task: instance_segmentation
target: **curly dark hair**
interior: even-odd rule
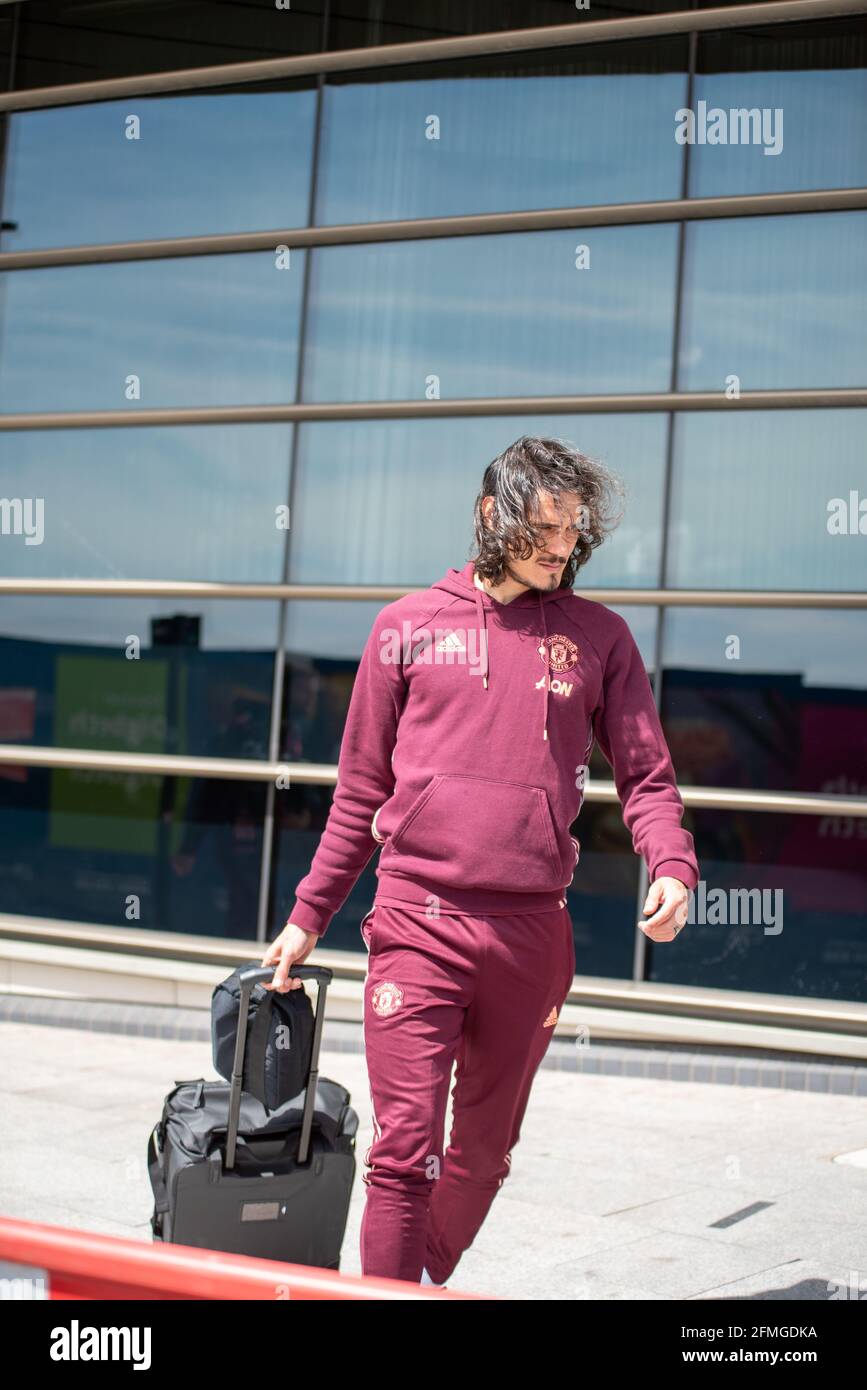
[[[584,528],[563,571],[559,587],[572,588],[578,571],[621,519],[624,512],[611,510],[615,498],[624,496],[623,482],[603,465],[560,439],[524,435],[515,441],[487,466],[474,508],[474,527],[477,555],[472,556],[478,576],[495,584],[503,581],[507,559],[529,560],[535,549],[544,549],[541,533],[530,519],[543,489],[556,499],[564,492],[577,493],[583,506]],[[481,502],[486,495],[495,498],[490,520],[486,526]]]

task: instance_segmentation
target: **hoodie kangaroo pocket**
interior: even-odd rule
[[[389,839],[381,856],[381,865],[407,875],[417,874],[434,882],[470,889],[522,892],[555,891],[562,887],[565,880],[546,791],[529,784],[459,774],[436,774],[416,799]]]

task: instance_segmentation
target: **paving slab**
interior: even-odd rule
[[[450,1287],[527,1300],[823,1300],[855,1270],[867,1294],[867,1169],[834,1163],[835,1156],[867,1148],[867,1099],[855,1093],[668,1079],[602,1071],[578,1072],[543,1066],[538,1072],[509,1175],[475,1241],[449,1281]],[[168,1090],[181,1078],[214,1077],[209,1040],[141,1036],[88,1028],[78,1019],[74,1027],[8,1020],[0,1022],[0,1087],[6,1128],[17,1140],[0,1150],[0,1209],[8,1215],[150,1241],[151,1192],[145,1164],[147,1141]],[[341,1264],[343,1273],[360,1274],[358,1238],[366,1188],[360,1182],[362,1158],[373,1137],[365,1054],[350,1045],[344,1024],[331,1049],[326,1022],[319,1070],[347,1086],[359,1116],[356,1176]]]

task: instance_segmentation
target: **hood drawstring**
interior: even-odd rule
[[[542,642],[538,649],[544,665],[544,695],[542,740],[548,740],[547,722],[549,687],[547,641],[547,626],[542,593],[538,591],[539,608],[543,634]],[[489,667],[485,609],[482,600],[482,591],[475,586],[475,599],[482,655],[483,686],[487,689]]]
[[[549,687],[547,636],[547,626],[541,591],[538,596],[543,635],[542,643],[539,650],[543,661],[544,669],[544,701],[543,724],[543,739],[548,740],[547,720]]]
[[[488,660],[486,623],[484,607],[482,603],[481,591],[476,587],[475,592],[475,599],[479,628],[483,667],[483,687],[488,688]]]

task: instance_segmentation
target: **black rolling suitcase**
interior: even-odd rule
[[[328,968],[299,965],[290,968],[292,978],[317,979],[317,995],[310,1073],[304,1092],[272,1112],[253,1096],[241,1091],[250,996],[255,985],[274,976],[274,965],[243,972],[239,1022],[231,1084],[198,1079],[179,1082],[166,1097],[162,1117],[148,1140],[148,1166],[155,1204],[151,1223],[153,1239],[338,1270],[356,1167],[355,1140],[359,1120],[345,1088],[317,1074],[326,989],[333,976]]]

